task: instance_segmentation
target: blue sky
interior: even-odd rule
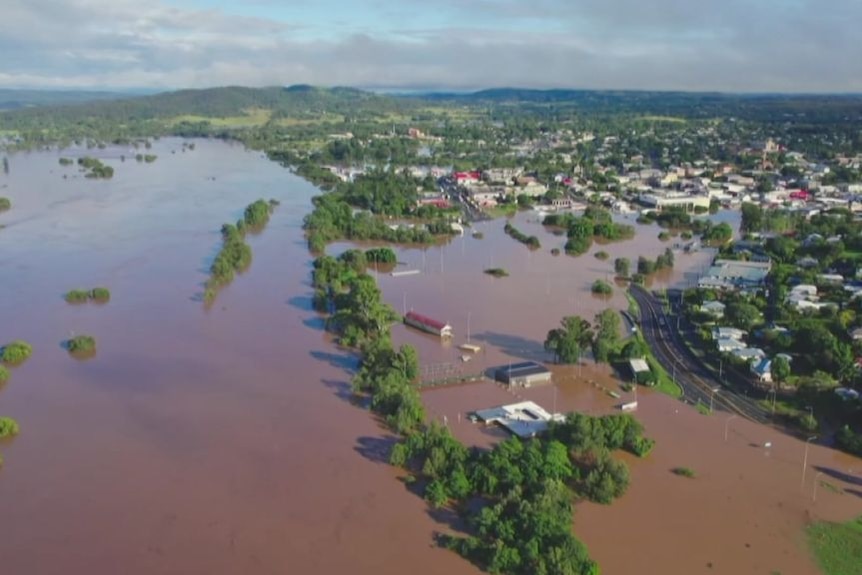
[[[472,89],[499,86],[731,91],[862,92],[862,46],[857,39],[858,22],[862,22],[862,0],[533,0],[123,0],[4,0],[0,31],[0,87],[125,88],[163,89],[225,85],[283,85],[301,83],[379,88]]]

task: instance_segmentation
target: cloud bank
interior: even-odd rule
[[[267,0],[236,2],[197,0],[5,0],[0,27],[0,87],[152,88],[161,89],[226,85],[282,85],[300,83],[386,88],[464,89],[500,86],[727,91],[862,92],[862,47],[853,35],[862,17],[862,1],[764,0],[754,4],[746,0],[371,0],[318,0],[311,9],[308,2]]]

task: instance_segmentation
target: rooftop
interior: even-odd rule
[[[550,421],[563,421],[565,417],[561,414],[552,414],[531,400],[483,410],[475,411],[476,418],[487,424],[497,423],[515,435],[524,438],[531,437],[547,429]]]

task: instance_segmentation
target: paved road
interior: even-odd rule
[[[657,360],[682,388],[685,400],[695,404],[699,402],[707,406],[713,401],[714,409],[723,411],[761,423],[769,423],[769,413],[751,398],[736,393],[723,385],[694,357],[689,349],[684,345],[674,327],[675,319],[667,316],[661,303],[657,298],[639,286],[632,286],[630,292],[639,305],[641,331]]]

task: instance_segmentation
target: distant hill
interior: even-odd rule
[[[134,97],[134,94],[100,91],[84,91],[68,90],[64,91],[42,90],[0,89],[0,110],[13,110],[38,106],[51,106]]]
[[[351,88],[323,88],[301,85],[299,86],[254,88],[234,86],[174,91],[145,96],[108,100],[94,100],[44,108],[30,108],[18,110],[0,117],[0,123],[14,124],[35,118],[52,117],[66,119],[81,119],[86,118],[121,122],[131,120],[154,120],[187,116],[211,118],[222,118],[242,115],[250,110],[261,109],[270,111],[276,116],[305,117],[316,116],[323,112],[348,114],[361,108],[364,112],[385,112],[403,108],[409,104],[392,98]]]

